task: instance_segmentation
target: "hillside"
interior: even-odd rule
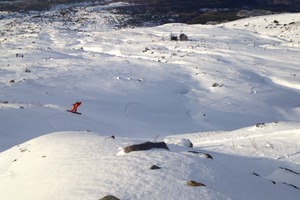
[[[31,0],[0,0],[0,3],[3,5],[1,9],[10,9],[14,10],[31,9],[47,9],[51,6],[59,4],[66,4],[82,2],[92,2],[96,4],[105,4],[109,3],[118,2],[132,3],[138,5],[156,6],[157,8],[161,8],[176,11],[183,10],[187,11],[199,9],[204,8],[242,8],[248,7],[252,9],[263,9],[267,8],[273,10],[290,11],[294,10],[299,9],[300,4],[299,0],[273,0],[245,0],[247,1],[231,0],[222,1],[216,0],[187,0],[183,1],[179,0],[99,0],[51,0],[47,1]]]
[[[0,11],[14,11],[27,12],[31,10],[39,11],[48,10],[57,5],[76,5],[80,4],[85,6],[90,5],[107,5],[113,3],[123,3],[124,6],[112,8],[110,11],[121,15],[128,15],[128,19],[120,26],[155,26],[167,23],[180,23],[197,24],[218,23],[222,23],[248,17],[291,12],[300,12],[300,0],[248,0],[244,1],[236,0],[228,0],[224,1],[214,0],[144,0],[50,0],[46,1],[30,0],[17,0],[19,1],[10,0],[0,1]]]
[[[192,25],[173,23],[152,27],[119,28],[128,16],[107,11],[127,5],[122,2],[105,5],[91,5],[83,4],[54,7],[45,11],[32,11],[24,13],[1,12],[0,29],[0,122],[0,200],[69,199],[100,199],[106,195],[113,195],[123,200],[152,199],[198,199],[231,200],[252,199],[295,200],[299,198],[299,169],[300,89],[300,43],[299,39],[300,17],[299,13],[263,16],[216,25]],[[147,141],[166,141],[169,150],[155,149],[124,154],[122,148]],[[66,112],[77,101],[83,102],[77,109],[82,115]],[[206,185],[199,187],[188,187],[187,182],[192,180]],[[182,33],[189,37],[187,41],[171,40]],[[188,138],[193,144],[193,149],[183,145]],[[151,165],[157,165],[162,169],[150,170]]]
[[[0,191],[1,199],[6,200],[12,199],[33,200],[44,199],[49,200],[54,198],[58,200],[73,199],[99,199],[107,195],[112,195],[124,200],[151,199],[231,199],[272,199],[277,200],[285,199],[296,200],[299,196],[300,189],[299,175],[295,171],[299,171],[299,155],[285,155],[285,152],[299,150],[300,144],[292,141],[299,141],[299,136],[296,135],[300,128],[298,123],[296,130],[290,132],[289,127],[296,127],[292,124],[274,125],[269,124],[265,129],[257,128],[263,133],[279,127],[285,130],[264,135],[265,141],[255,134],[254,128],[245,129],[226,134],[198,134],[188,136],[195,144],[195,149],[168,144],[170,150],[155,149],[146,151],[134,152],[122,155],[119,148],[135,143],[141,143],[143,140],[136,140],[120,138],[113,139],[88,132],[62,132],[49,134],[29,141],[0,154],[1,163],[0,186],[6,189]],[[191,187],[186,185],[191,179],[206,185],[201,187]],[[253,147],[249,141],[250,137],[257,140],[257,150]],[[214,152],[204,150],[213,144],[215,149],[218,145],[218,151]],[[284,141],[280,136],[287,135],[293,137]],[[203,152],[210,154],[214,159],[205,158]],[[232,146],[230,140],[233,136],[236,147]],[[291,147],[287,150],[282,150],[281,147],[287,145]],[[279,156],[274,159],[269,158],[268,152],[273,156]],[[154,165],[159,166],[160,169],[149,169]],[[220,145],[230,143],[226,149]],[[233,154],[228,154],[228,147],[232,150]],[[245,136],[243,132],[248,132],[251,136]],[[297,159],[296,164],[289,160]],[[192,150],[200,153],[188,153]],[[227,138],[227,142],[219,140]],[[238,134],[242,138],[237,138]]]

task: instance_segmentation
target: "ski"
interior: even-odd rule
[[[81,115],[83,113],[78,112],[74,112],[69,110],[66,110],[69,112],[75,114]]]

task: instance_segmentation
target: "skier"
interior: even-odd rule
[[[83,102],[77,102],[71,105],[73,105],[73,108],[69,110],[66,110],[73,113],[77,113],[77,109],[81,104]]]

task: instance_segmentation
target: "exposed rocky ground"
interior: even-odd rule
[[[111,8],[110,11],[117,14],[126,15],[130,16],[123,24],[122,26],[154,26],[162,24],[176,22],[192,24],[212,24],[235,20],[247,17],[286,12],[300,12],[300,0],[283,0],[279,1],[261,0],[248,0],[244,1],[232,0],[223,1],[213,0],[184,0],[186,1],[178,0],[114,0],[51,0],[47,1],[33,0],[10,1],[4,0],[0,0],[0,11],[15,11],[44,10],[50,9],[53,5],[62,4],[84,4],[103,5],[114,2],[121,2],[128,3],[127,5],[116,8]]]

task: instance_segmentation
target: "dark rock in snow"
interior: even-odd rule
[[[258,123],[254,126],[259,127],[264,127],[265,125],[265,123]]]
[[[192,187],[199,186],[207,186],[205,184],[198,182],[191,180],[193,181],[188,181],[187,184],[189,186],[194,186]]]
[[[125,153],[128,153],[133,151],[137,151],[148,150],[154,148],[161,148],[169,150],[169,149],[166,144],[165,142],[146,142],[144,143],[138,144],[125,147],[124,150]]]
[[[256,176],[260,177],[260,175],[255,172],[251,173]]]
[[[141,52],[146,52],[150,50],[151,49],[147,47]]]
[[[104,197],[98,200],[121,200],[112,195],[108,195]]]
[[[209,154],[196,151],[187,151],[190,153],[201,154],[206,158],[213,159],[213,157]]]
[[[162,168],[156,165],[153,165],[149,168],[152,170],[156,169],[160,169]]]
[[[107,138],[105,139],[115,139],[115,136],[113,135]]]
[[[214,84],[213,82],[212,87],[223,87],[223,84],[215,83]]]
[[[189,139],[181,138],[183,139],[179,139],[175,144],[177,144],[181,146],[185,146],[191,148],[193,148],[193,144]]]
[[[17,52],[16,57],[22,57],[23,59],[24,55],[18,53]]]

